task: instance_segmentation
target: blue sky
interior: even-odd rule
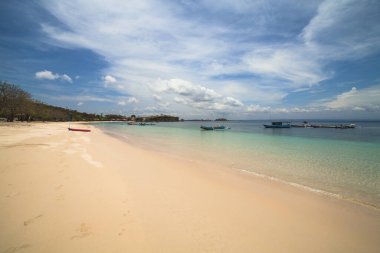
[[[177,115],[186,118],[205,118],[226,117],[232,119],[263,119],[274,118],[301,119],[305,118],[380,119],[380,8],[380,2],[375,0],[296,1],[260,0],[255,1],[243,0],[195,1],[119,0],[97,1],[86,0],[48,1],[20,1],[2,0],[0,4],[0,80],[17,84],[31,93],[37,99],[48,103],[87,112],[147,115],[161,113]]]

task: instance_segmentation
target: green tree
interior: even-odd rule
[[[10,84],[6,82],[0,82],[0,115],[5,116],[8,121],[14,121],[14,118],[17,116],[26,118],[30,107],[32,102],[31,95],[14,84]]]

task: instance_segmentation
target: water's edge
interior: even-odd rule
[[[265,180],[272,181],[290,186],[302,190],[325,196],[343,201],[345,201],[368,208],[373,210],[380,211],[380,207],[375,204],[366,202],[361,200],[342,195],[337,193],[331,192],[306,185],[290,181],[287,181],[277,177],[250,170],[241,169],[237,168],[233,168],[229,166],[223,166],[226,168],[231,170],[238,171],[242,174],[244,174],[258,178],[265,179]],[[179,155],[166,151],[160,150],[160,151],[153,149],[149,148],[149,146],[136,144],[131,142],[129,138],[121,134],[115,133],[117,132],[107,130],[94,124],[93,124],[96,128],[100,130],[105,134],[113,138],[120,140],[138,148],[148,149],[150,151],[168,154],[169,155],[173,155],[177,156]],[[188,159],[184,155],[179,157],[183,159]],[[201,160],[197,160],[197,162],[208,162]]]

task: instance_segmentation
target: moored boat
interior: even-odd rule
[[[304,121],[303,124],[291,124],[291,127],[306,128],[310,128],[313,126],[306,121]]]
[[[291,127],[290,122],[272,122],[272,124],[270,125],[264,124],[264,127],[267,128],[289,128]]]
[[[317,128],[327,128],[344,129],[352,129],[356,127],[356,125],[355,124],[351,124],[345,125],[342,124],[338,125],[313,125],[310,127]]]
[[[204,130],[224,130],[229,128],[226,128],[226,127],[222,125],[212,126],[205,126],[201,125],[200,128]]]
[[[220,125],[212,127],[215,129],[213,130],[223,130],[228,129],[226,127],[222,125]]]
[[[205,126],[201,125],[200,128],[204,130],[214,130],[212,126]]]
[[[144,126],[151,126],[156,124],[149,122],[148,122],[141,122],[137,125]]]

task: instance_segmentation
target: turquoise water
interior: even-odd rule
[[[312,189],[353,201],[380,208],[380,123],[372,122],[361,122],[356,129],[324,129],[302,128],[280,129],[264,129],[260,121],[236,121],[224,123],[232,130],[220,131],[201,131],[199,127],[201,122],[160,123],[154,126],[131,126],[124,123],[97,123],[97,126],[108,132],[121,137],[127,141],[146,148],[178,155],[190,159],[209,161],[235,169],[253,173]]]

